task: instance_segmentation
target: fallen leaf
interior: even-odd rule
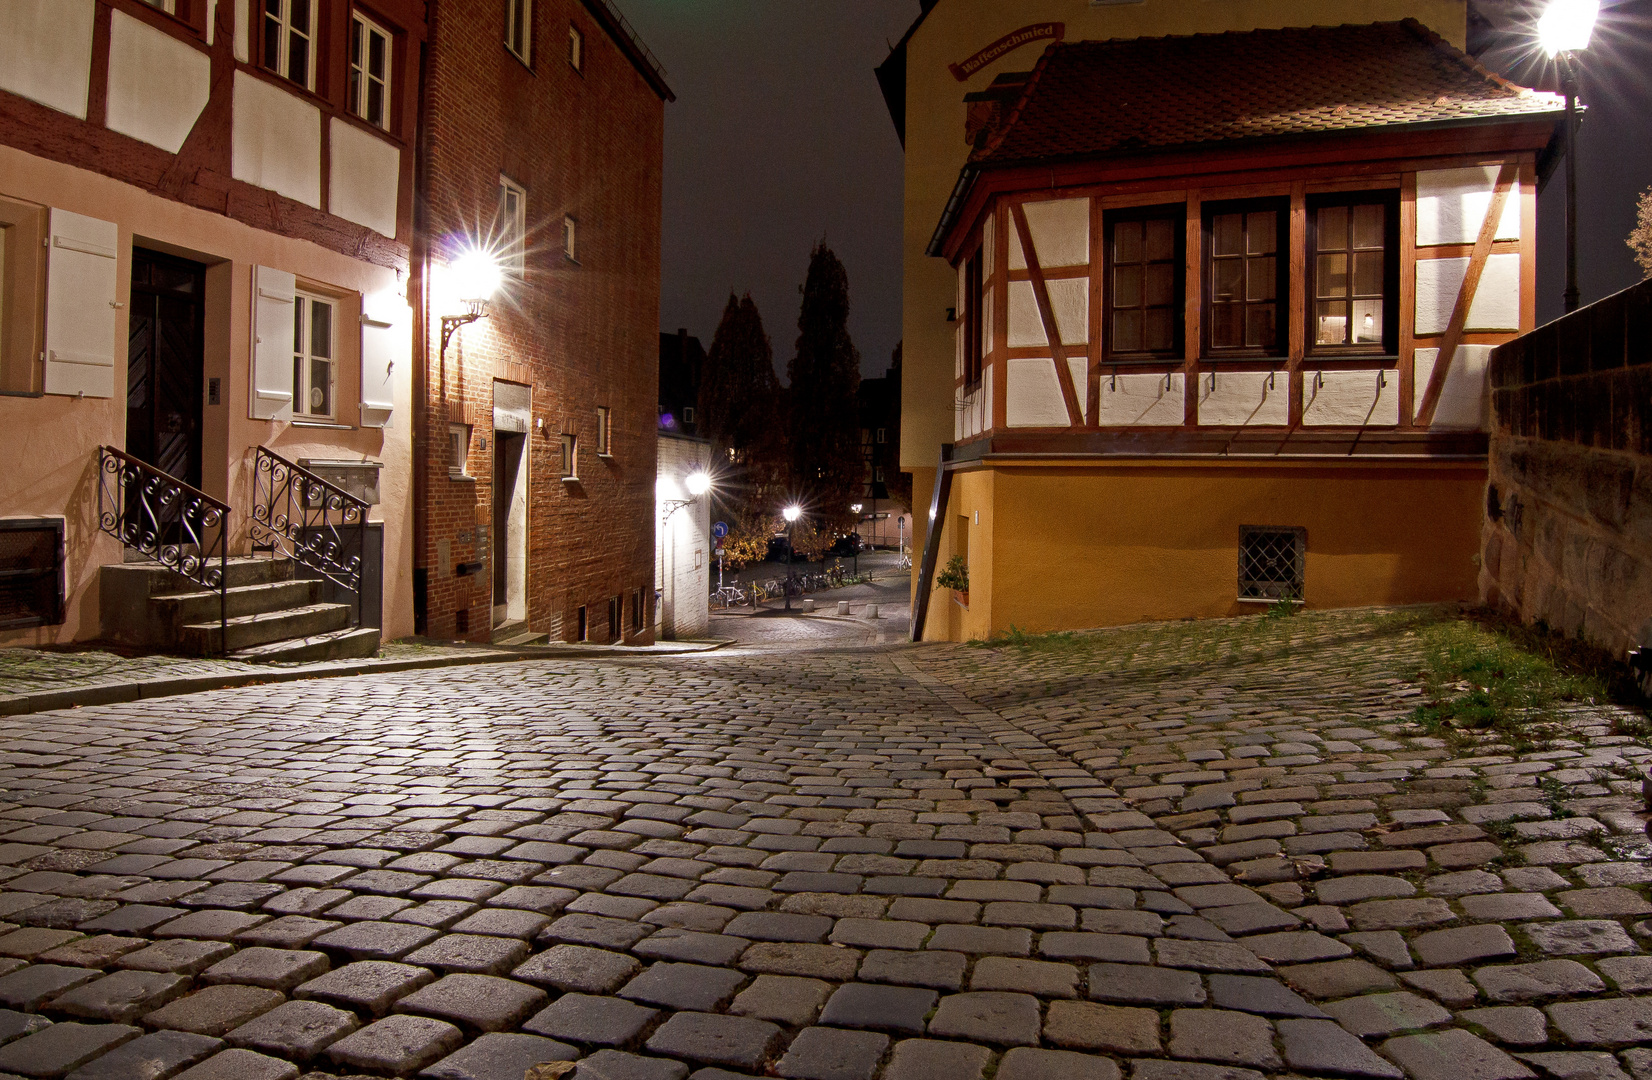
[[[541,1063],[528,1067],[523,1080],[557,1080],[570,1074],[577,1068],[577,1063],[568,1061],[554,1061]]]

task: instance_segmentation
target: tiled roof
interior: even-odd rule
[[[1520,88],[1495,75],[1414,20],[1404,22],[1270,30],[1128,40],[1053,44],[1043,53],[1021,97],[999,127],[973,154],[970,162],[983,166],[1090,157],[1122,152],[1228,143],[1240,140],[1410,125],[1518,117],[1559,111],[1559,97]]]

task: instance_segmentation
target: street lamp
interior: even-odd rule
[[[783,508],[782,515],[787,524],[787,575],[784,589],[785,595],[785,610],[789,613],[791,595],[793,546],[792,527],[801,516],[802,510],[798,505],[793,504]]]
[[[486,306],[501,286],[502,277],[497,258],[492,252],[478,246],[468,246],[448,265],[449,288],[465,309],[462,314],[440,316],[441,333],[439,359],[445,361],[445,351],[454,333],[460,328],[487,316]]]
[[[1539,40],[1544,51],[1557,62],[1562,90],[1565,97],[1567,198],[1566,205],[1566,264],[1567,282],[1564,298],[1564,311],[1569,313],[1577,309],[1579,302],[1577,278],[1577,180],[1577,117],[1576,102],[1578,89],[1575,53],[1588,47],[1600,8],[1599,0],[1550,0],[1537,25]]]
[[[854,549],[853,554],[854,576],[858,579],[858,553],[860,545],[860,539],[858,531],[863,504],[857,502],[850,507],[857,516],[856,529],[854,533]]]

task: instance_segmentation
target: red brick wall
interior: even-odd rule
[[[415,452],[418,533],[415,562],[425,583],[423,632],[438,637],[490,638],[493,575],[490,546],[476,543],[478,525],[493,538],[493,379],[530,384],[535,427],[529,434],[527,617],[530,628],[566,641],[576,638],[576,608],[587,606],[591,641],[609,640],[608,600],[623,595],[623,628],[630,629],[635,591],[652,603],[663,101],[578,0],[536,0],[532,70],[505,49],[503,0],[443,0],[433,6],[420,172],[420,233],[412,282],[426,328]],[[526,277],[490,306],[490,318],[459,330],[443,357],[439,356],[442,264],[454,238],[490,228],[501,172],[526,188],[529,247]],[[449,418],[473,423],[468,482],[449,479]],[[561,432],[580,436],[579,484],[564,483],[560,471]],[[597,407],[613,409],[612,458],[595,455]],[[584,68],[576,72],[566,60],[569,22],[584,34]],[[578,220],[577,264],[562,254],[563,215]],[[450,573],[442,575],[436,545],[451,542]],[[470,562],[484,563],[477,573],[459,578],[451,570]],[[646,606],[643,633],[626,640],[650,641]],[[456,631],[463,612],[469,631]]]

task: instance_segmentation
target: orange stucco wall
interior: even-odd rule
[[[1259,612],[1261,605],[1236,600],[1240,525],[1303,526],[1307,531],[1305,594],[1308,608],[1329,608],[1476,599],[1477,549],[1486,471],[1482,463],[1339,464],[1156,462],[982,467],[956,475],[944,522],[941,562],[967,545],[971,588],[967,611],[941,589],[934,596],[925,638],[960,640],[986,637],[1013,627],[1036,631],[1086,628],[1156,620],[1218,617]]]

